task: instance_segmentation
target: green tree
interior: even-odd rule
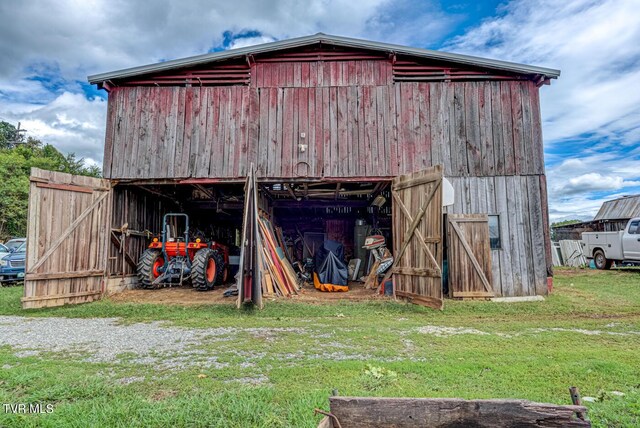
[[[31,137],[16,136],[16,127],[6,122],[0,122],[0,239],[4,240],[16,236],[25,236],[28,210],[29,176],[32,167],[80,175],[100,177],[100,169],[95,166],[88,167],[84,165],[84,159],[76,157],[75,153],[64,154],[51,145]],[[20,144],[13,144],[18,137]]]

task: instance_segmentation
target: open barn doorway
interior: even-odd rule
[[[119,184],[114,187],[108,260],[108,291],[115,292],[130,288],[160,290],[179,287],[191,291],[214,291],[218,293],[232,283],[238,266],[240,233],[242,222],[244,187],[239,183],[212,184],[184,183],[161,184],[151,183]],[[145,270],[145,259],[149,265]]]
[[[265,197],[266,205],[260,214],[271,226],[276,242],[294,268],[301,286],[300,295],[321,299],[330,294],[338,298],[373,296],[378,293],[379,277],[375,273],[382,273],[392,265],[391,247],[393,242],[390,180],[362,182],[358,181],[346,182],[333,181],[313,182],[272,182],[259,184],[260,191]],[[367,243],[367,237],[376,236],[375,244]],[[380,259],[386,257],[387,264],[381,266]],[[272,291],[267,287],[267,293]]]

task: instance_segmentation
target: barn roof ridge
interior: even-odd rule
[[[324,43],[347,47],[383,51],[398,54],[427,58],[524,74],[541,75],[545,78],[557,78],[560,74],[560,70],[505,61],[447,52],[404,46],[400,45],[326,34],[320,32],[315,34],[256,45],[203,54],[189,57],[102,73],[88,76],[89,83],[95,84],[114,79],[121,79],[151,73],[199,65],[205,63],[240,57],[299,47],[317,43]]]

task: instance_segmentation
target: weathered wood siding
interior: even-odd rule
[[[295,63],[305,69],[304,80],[294,71],[292,84],[288,73],[272,71],[292,66],[288,63],[259,63],[254,68],[274,67],[268,78],[257,72],[251,86],[170,87],[118,87],[110,93],[104,163],[104,177],[117,179],[176,178],[202,177],[237,179],[244,177],[251,162],[258,166],[258,177],[362,177],[391,177],[443,163],[446,177],[544,174],[537,86],[531,81],[411,82],[388,84],[389,72],[382,67],[365,67],[366,61],[352,61],[369,70],[360,80],[351,77],[351,65],[336,62],[328,64],[328,84],[306,72],[314,63]]]
[[[545,251],[545,236],[548,230],[545,220],[546,206],[546,199],[541,197],[542,192],[546,192],[544,181],[537,176],[499,176],[495,177],[460,177],[448,178],[455,190],[455,203],[445,208],[446,213],[463,214],[486,214],[499,216],[501,248],[491,250],[493,285],[494,290],[498,296],[522,296],[545,295],[547,291],[547,272],[551,262],[547,263]]]

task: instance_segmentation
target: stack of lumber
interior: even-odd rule
[[[262,245],[258,250],[260,254],[259,261],[262,274],[262,292],[266,295],[290,296],[299,292],[299,287],[296,274],[285,254],[281,231],[274,228],[270,221],[265,216],[261,215],[258,220],[260,236]]]

